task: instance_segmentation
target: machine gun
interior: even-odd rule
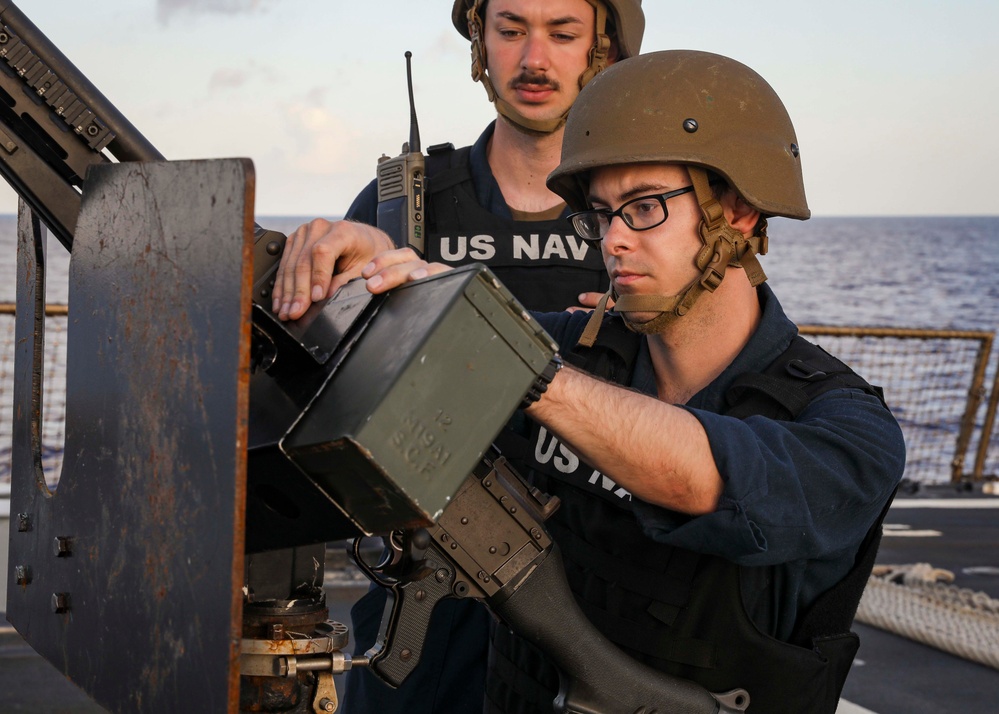
[[[252,317],[240,291],[241,272],[220,264],[209,278],[199,249],[241,260],[252,175],[246,162],[167,162],[9,0],[0,0],[0,169],[29,208],[21,214],[15,399],[22,408],[15,423],[11,547],[15,576],[8,589],[8,617],[30,644],[101,703],[115,711],[236,710],[238,700],[253,710],[335,711],[333,674],[367,662],[345,656],[346,630],[328,621],[310,545],[363,534],[403,533],[406,555],[394,575],[395,608],[373,664],[385,680],[399,683],[413,666],[433,604],[446,595],[481,597],[498,615],[550,653],[563,673],[564,711],[634,711],[643,706],[685,712],[736,711],[748,703],[743,691],[720,697],[635,663],[601,637],[573,604],[543,522],[554,505],[528,488],[498,457],[479,458],[556,347],[488,271],[474,266],[406,286],[376,299],[355,282],[293,324],[279,323],[266,309],[266,294],[284,237],[256,227],[251,271]],[[44,262],[39,217],[73,254],[67,389],[67,455],[58,494],[45,490],[37,455]],[[222,215],[213,195],[205,201],[188,177],[193,171],[237,208]],[[178,250],[174,234],[197,223],[205,239]],[[158,272],[169,270],[201,292],[190,298]],[[519,545],[509,553],[490,553],[496,533]],[[202,361],[219,367],[195,381]],[[205,304],[232,308],[217,318]]]

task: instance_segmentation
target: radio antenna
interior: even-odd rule
[[[405,55],[407,67],[407,78],[409,97],[411,116],[411,123],[409,145],[409,151],[416,153],[421,151],[419,130],[415,105],[411,65],[412,52],[406,50]]]

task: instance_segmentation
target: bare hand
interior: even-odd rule
[[[318,218],[299,227],[288,236],[276,276],[271,309],[283,320],[293,320],[302,316],[310,304],[330,296],[340,287],[361,274],[361,269],[379,253],[393,248],[391,240],[387,234],[371,226],[350,221],[330,221]]]
[[[405,283],[451,270],[451,267],[440,263],[428,263],[421,259],[411,248],[402,248],[381,253],[365,266],[361,272],[362,276],[367,279],[366,285],[369,291],[375,294],[382,293]]]
[[[581,311],[590,311],[595,308],[605,294],[600,292],[586,292],[580,294],[578,298],[580,305],[567,308],[566,311],[570,312]],[[609,310],[614,306],[614,299],[608,299],[606,308]]]

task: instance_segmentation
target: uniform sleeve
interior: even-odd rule
[[[633,504],[638,517],[649,536],[658,541],[725,558],[744,566],[761,566],[828,557],[859,544],[880,513],[901,478],[904,466],[904,443],[898,423],[876,398],[858,390],[833,390],[814,400],[793,423],[754,416],[743,420],[694,409],[689,410],[703,425],[725,486],[717,509],[711,514],[690,518],[638,501]]]
[[[345,215],[345,219],[363,223],[372,226],[376,226],[377,222],[377,179],[370,182],[358,195],[348,209]]]

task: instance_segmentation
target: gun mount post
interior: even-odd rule
[[[26,577],[8,584],[8,619],[32,647],[103,706],[116,712],[236,711],[243,580],[243,508],[246,467],[247,374],[252,206],[252,166],[244,160],[208,162],[121,164],[94,168],[84,197],[70,271],[70,311],[68,344],[66,456],[59,486],[53,494],[40,480],[39,457],[30,427],[38,412],[36,355],[43,339],[34,296],[40,229],[23,208],[19,251],[16,372],[12,507],[29,515],[30,529],[11,532],[11,563],[23,566]]]

